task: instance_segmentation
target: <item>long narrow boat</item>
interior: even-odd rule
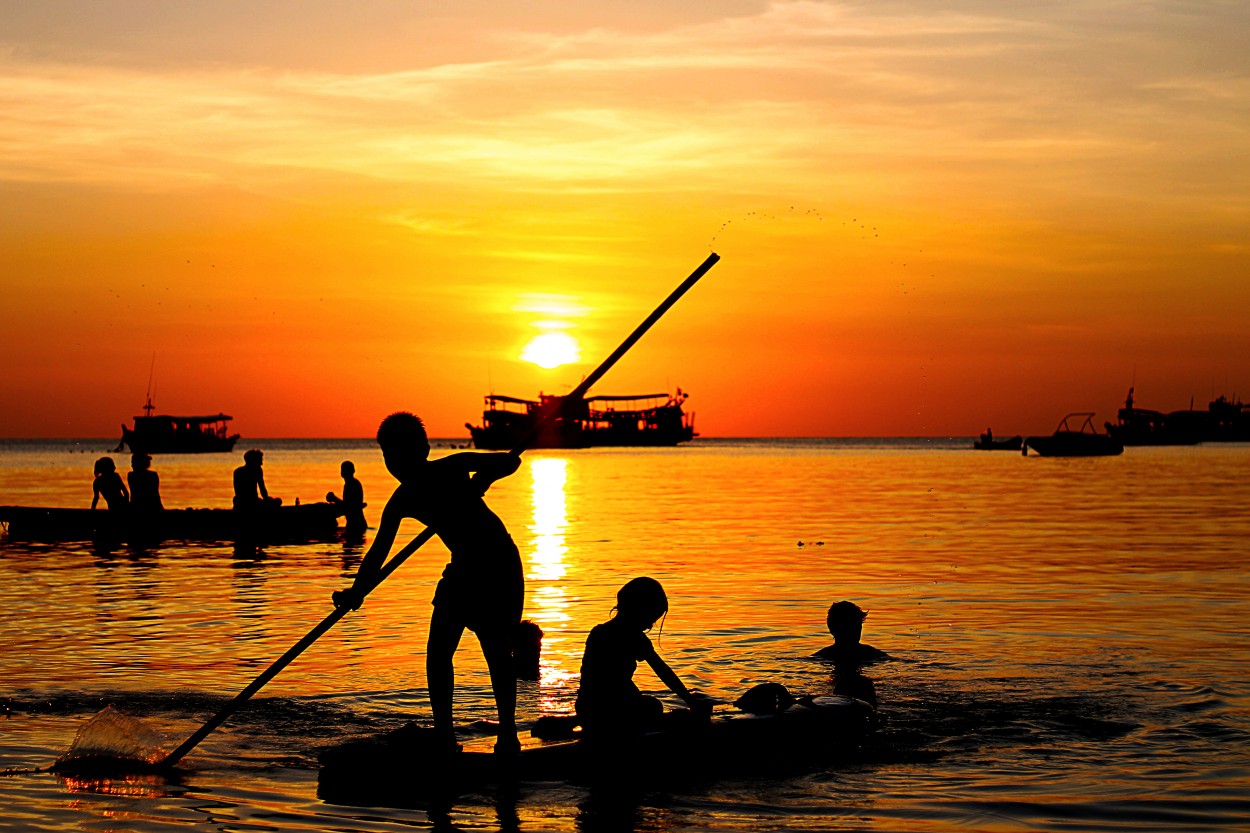
[[[303,505],[281,506],[245,512],[233,509],[203,508],[167,509],[145,514],[100,509],[0,506],[0,524],[10,541],[54,540],[216,540],[299,541],[331,538],[336,535],[341,507],[327,503],[312,503]]]
[[[617,744],[605,750],[590,738],[545,740],[531,736],[523,738],[520,754],[502,757],[493,754],[493,737],[467,740],[462,751],[438,755],[429,751],[429,731],[409,726],[386,735],[329,747],[320,754],[319,797],[334,803],[366,804],[401,801],[426,791],[471,789],[492,784],[527,781],[584,782],[643,774],[664,777],[720,777],[772,771],[804,762],[834,760],[854,749],[859,739],[876,726],[875,710],[868,703],[847,697],[830,696],[801,699],[799,704],[775,714],[755,715],[733,711],[716,711],[709,720],[674,720],[667,729],[644,734],[630,743],[627,754]]]

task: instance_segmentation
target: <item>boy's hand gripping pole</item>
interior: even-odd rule
[[[556,405],[540,415],[532,429],[510,453],[518,456],[532,444],[547,424],[560,416],[565,406],[583,398],[588,390],[713,266],[720,260],[719,255],[712,253],[587,377]],[[206,723],[160,762],[159,766],[172,767],[290,663],[349,612],[348,605],[336,608],[292,647],[268,667]],[[363,589],[360,596],[362,600],[396,570],[411,555],[435,535],[433,529],[427,527],[386,562],[379,570],[375,581]],[[480,483],[483,493],[488,484]],[[472,479],[477,482],[479,474]]]

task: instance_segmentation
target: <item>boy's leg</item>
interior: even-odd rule
[[[429,692],[436,733],[454,743],[454,726],[452,714],[454,683],[453,657],[464,631],[464,624],[435,606],[431,618],[427,644],[426,671]]]
[[[517,689],[511,634],[501,627],[478,632],[478,636],[488,667],[497,708],[499,727],[497,735],[501,752],[518,748],[515,717]]]

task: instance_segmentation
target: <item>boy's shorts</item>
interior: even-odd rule
[[[449,615],[479,635],[488,634],[494,631],[511,639],[522,616],[524,601],[524,577],[519,552],[509,538],[509,549],[493,551],[488,558],[454,556],[437,585],[432,603],[443,613]]]

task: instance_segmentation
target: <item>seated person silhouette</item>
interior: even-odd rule
[[[868,614],[852,602],[843,600],[830,605],[827,616],[827,627],[834,639],[834,643],[816,652],[814,656],[820,659],[832,661],[841,665],[857,666],[889,658],[888,654],[872,646],[861,642],[862,624]]]
[[[131,470],[126,477],[131,495],[131,506],[134,511],[142,513],[160,512],[164,509],[159,492],[159,475],[151,469],[151,456],[144,453],[136,453],[131,455]]]
[[[128,508],[130,496],[129,492],[125,484],[117,473],[115,464],[112,458],[106,456],[98,459],[94,466],[93,495],[91,509],[96,509],[100,498],[104,497],[107,508],[112,511],[122,511]]]
[[[326,501],[343,509],[346,531],[353,533],[363,532],[368,528],[362,511],[365,506],[362,485],[356,477],[354,464],[350,461],[343,461],[340,468],[340,473],[344,481],[343,490],[343,495],[341,499],[332,491],[327,493]]]
[[[234,508],[249,511],[256,510],[266,507],[275,507],[281,504],[281,500],[269,496],[264,480],[263,469],[263,451],[252,449],[244,453],[244,465],[235,469],[233,475],[234,495],[233,502]]]
[[[617,602],[612,619],[592,628],[586,641],[575,708],[584,729],[595,736],[618,739],[645,731],[655,725],[664,715],[663,705],[657,698],[642,694],[632,678],[639,662],[645,661],[670,691],[682,698],[695,714],[710,715],[712,703],[704,696],[688,689],[677,675],[657,653],[646,633],[668,612],[668,600],[660,583],[649,577],[639,577],[628,582],[617,592]]]

